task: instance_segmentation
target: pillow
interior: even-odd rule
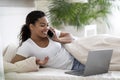
[[[18,46],[14,44],[9,44],[5,49],[3,52],[5,53],[3,53],[3,57],[4,61],[3,59],[4,63],[3,61],[4,67],[4,71],[7,72],[29,72],[38,71],[39,69],[39,65],[36,64],[36,58],[35,57],[31,57],[21,61],[19,61],[15,63],[14,64],[10,63],[12,59],[13,59],[16,54],[16,52],[18,48]]]
[[[7,72],[16,72],[17,65],[16,67],[16,65],[11,63],[4,60],[3,64],[4,66],[4,70],[5,74]]]
[[[12,62],[11,61],[14,57],[16,54],[16,53],[18,46],[14,44],[9,44],[5,50],[2,52],[4,52],[3,55],[3,59],[8,62]]]
[[[9,62],[5,61],[4,62],[4,70],[5,74],[7,72],[20,72],[18,73],[25,72],[29,72],[38,71],[39,69],[39,65],[36,64],[36,58],[35,57],[31,57],[24,60],[20,61],[19,61],[13,64]]]
[[[29,72],[38,71],[39,69],[39,65],[36,64],[36,57],[32,57],[28,58],[24,60],[16,62],[15,65],[17,66],[16,71],[19,72]]]

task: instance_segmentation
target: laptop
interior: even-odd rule
[[[88,57],[87,58],[87,62],[86,62],[84,70],[75,70],[64,72],[67,74],[69,74],[79,76],[87,76],[100,74],[107,73],[109,69],[109,66],[111,59],[113,51],[112,49],[108,49],[106,50],[99,50],[89,51]]]

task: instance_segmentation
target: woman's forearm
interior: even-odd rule
[[[74,40],[72,38],[62,37],[58,39],[58,42],[65,44],[66,43],[70,43]]]
[[[20,61],[26,59],[26,58],[20,55],[16,54],[15,56],[11,61],[11,63],[16,63],[14,62]]]
[[[63,43],[63,44],[67,43],[71,43],[74,39],[73,40],[72,34],[71,36],[68,32],[67,34],[58,38],[57,42]]]

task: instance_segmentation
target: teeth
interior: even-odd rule
[[[45,34],[47,34],[47,32],[42,32]]]

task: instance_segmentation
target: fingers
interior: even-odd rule
[[[38,63],[40,64],[38,65],[44,65],[48,62],[49,58],[48,56],[46,57],[45,57],[43,61],[41,59]]]
[[[54,30],[54,28],[52,27],[50,27],[50,30]]]
[[[50,30],[53,32],[54,36],[52,38],[53,41],[57,41],[58,39],[58,38],[56,34],[55,29],[52,27],[50,27]]]
[[[45,56],[45,60],[44,58],[43,64],[46,64],[48,62],[49,58],[48,55],[46,58]]]
[[[55,33],[55,31],[53,27],[50,27],[50,30]]]
[[[45,57],[44,61],[48,61],[49,57],[47,57],[49,56]]]

